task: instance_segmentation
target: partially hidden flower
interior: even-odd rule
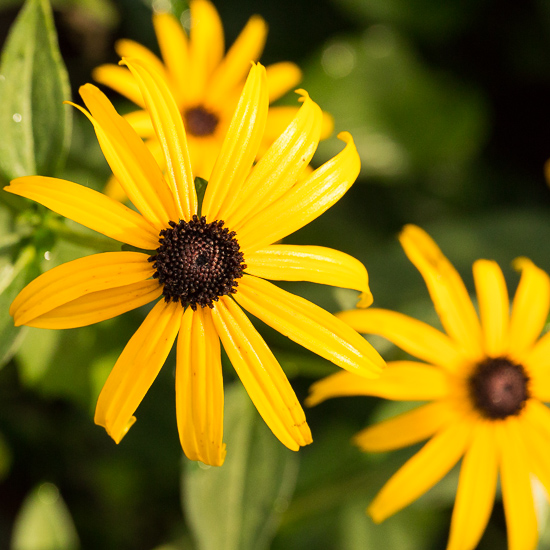
[[[372,302],[366,269],[359,261],[341,252],[317,246],[273,244],[318,217],[345,193],[359,174],[359,157],[349,133],[339,135],[346,145],[340,153],[306,177],[301,177],[317,146],[323,117],[319,107],[303,92],[303,103],[292,122],[258,162],[254,163],[269,110],[265,67],[253,65],[201,202],[197,196],[185,133],[178,107],[164,83],[143,61],[126,59],[126,63],[138,83],[164,155],[165,172],[160,168],[141,139],[96,87],[88,83],[79,90],[88,110],[80,109],[92,121],[102,152],[138,212],[96,191],[65,180],[36,176],[14,179],[5,190],[34,200],[66,217],[142,251],[103,252],[60,265],[35,279],[15,298],[10,310],[17,324],[51,329],[72,328],[99,322],[159,299],[118,358],[99,396],[94,420],[118,443],[135,420],[133,414],[153,382],[177,337],[176,410],[180,442],[187,457],[218,466],[224,461],[223,424],[223,389],[220,342],[261,416],[281,442],[294,451],[312,441],[302,408],[279,363],[241,308],[313,352],[342,367],[373,378],[385,364],[375,350],[350,327],[321,308],[265,280],[305,280],[360,290],[364,306]]]
[[[393,311],[378,309],[344,311],[339,317],[361,333],[381,335],[421,361],[390,361],[379,379],[365,384],[362,378],[346,373],[337,373],[313,385],[308,404],[316,404],[331,396],[366,395],[401,401],[427,401],[424,405],[365,429],[355,437],[355,443],[367,452],[390,451],[430,439],[383,487],[367,510],[375,522],[380,522],[412,502],[438,482],[462,458],[460,473],[447,550],[471,550],[477,546],[490,517],[499,475],[510,550],[533,550],[537,545],[537,524],[531,476],[537,477],[550,495],[550,410],[542,403],[550,401],[550,332],[540,337],[550,309],[550,277],[526,258],[518,258],[514,264],[522,275],[511,306],[502,272],[494,261],[478,260],[473,265],[479,316],[459,275],[431,238],[420,228],[410,225],[401,232],[400,241],[407,255],[422,274],[446,334],[420,321]]]
[[[209,0],[190,0],[190,30],[189,37],[178,19],[168,13],[158,12],[153,15],[153,21],[162,59],[140,44],[130,40],[119,40],[115,46],[117,53],[122,57],[143,59],[156,69],[172,92],[184,123],[194,175],[208,180],[226,134],[252,61],[258,61],[263,50],[267,34],[267,25],[259,15],[251,17],[239,36],[225,55],[223,27],[214,5]],[[162,153],[137,83],[127,68],[107,63],[95,69],[93,75],[95,80],[115,90],[142,108],[126,115],[126,119],[145,140],[158,162],[162,162]],[[299,83],[302,75],[298,66],[290,62],[281,62],[267,66],[268,94],[270,102],[276,101]],[[269,109],[264,133],[259,148],[260,155],[281,134],[295,116],[297,108],[293,106],[274,106]],[[320,139],[327,137],[333,130],[332,117],[324,114]],[[118,198],[116,181],[111,180],[106,192]]]

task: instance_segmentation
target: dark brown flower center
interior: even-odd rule
[[[185,128],[188,133],[196,137],[203,137],[212,135],[215,131],[219,121],[218,117],[201,106],[190,108],[184,111],[183,115]]]
[[[237,279],[241,277],[246,266],[234,232],[229,231],[221,220],[207,223],[205,217],[198,218],[196,214],[190,222],[181,220],[177,223],[169,221],[170,228],[161,230],[159,238],[160,245],[149,259],[156,271],[153,277],[158,279],[163,286],[163,292],[166,302],[179,301],[184,306],[189,305],[194,311],[199,307],[213,307],[213,303],[221,296],[235,293],[238,285]]]
[[[487,418],[494,419],[503,419],[511,415],[518,415],[529,397],[528,385],[529,379],[522,365],[513,362],[504,356],[497,358],[489,358],[478,364],[469,380],[469,390],[474,405],[481,414]]]

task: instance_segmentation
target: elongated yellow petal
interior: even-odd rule
[[[290,449],[296,450],[312,442],[311,433],[306,421],[304,413],[292,388],[280,366],[270,350],[244,313],[231,298],[222,297],[212,311],[212,319],[227,355],[261,416],[277,438]]]
[[[266,70],[268,85],[268,91],[270,103],[275,101],[297,86],[302,78],[302,71],[296,64],[289,62],[279,62],[267,66]]]
[[[103,426],[116,443],[119,443],[135,421],[134,413],[165,362],[179,330],[183,309],[179,303],[167,303],[162,299],[155,306],[129,341],[112,370],[98,398],[94,420],[96,424]]]
[[[93,85],[87,84],[80,88],[80,93],[91,113],[91,117],[83,110],[93,124],[102,150],[116,178],[124,189],[129,198],[143,216],[160,229],[166,227],[169,220],[175,219],[177,212],[172,195],[159,167],[144,143],[124,119],[120,117],[103,93]]]
[[[138,110],[124,115],[123,117],[130,125],[139,136],[143,138],[147,138],[156,137],[155,133],[149,114],[146,110]]]
[[[382,452],[399,449],[426,440],[449,424],[457,420],[457,415],[447,402],[436,401],[419,407],[368,427],[357,434],[354,438],[354,443],[366,452]]]
[[[421,273],[425,281],[436,310],[447,333],[463,348],[464,352],[473,360],[480,360],[483,356],[482,337],[480,323],[468,293],[460,276],[430,236],[422,229],[413,225],[406,225],[399,237],[402,246],[408,257]]]
[[[521,355],[522,364],[528,367],[529,371],[533,374],[533,382],[539,387],[543,384],[542,380],[550,378],[550,332],[547,332],[528,350]],[[550,384],[546,386],[545,395],[550,395]],[[545,402],[550,401],[550,399],[542,398],[537,396],[537,398]]]
[[[165,83],[154,74],[151,68],[147,67],[142,61],[135,59],[123,59],[138,82],[154,127],[157,138],[161,145],[164,155],[164,165],[168,175],[168,179],[178,211],[179,218],[188,221],[197,211],[197,199],[185,131],[182,118],[174,99]]]
[[[303,105],[289,125],[252,169],[243,187],[239,199],[235,204],[233,211],[226,210],[226,220],[230,226],[241,226],[251,217],[285,194],[297,181],[310,161],[318,145],[320,133],[321,116],[321,110],[306,94],[303,98]]]
[[[340,153],[317,169],[307,178],[299,182],[283,196],[248,220],[242,227],[235,227],[241,248],[246,251],[250,251],[265,247],[290,234],[319,216],[341,198],[353,183],[359,174],[360,164],[359,157],[351,136],[343,131],[338,137],[348,144]]]
[[[495,357],[502,356],[507,352],[508,340],[509,309],[510,305],[505,280],[501,270],[496,261],[478,260],[473,264],[473,271],[478,299],[485,351],[488,356]]]
[[[104,64],[94,69],[92,73],[94,80],[109,87],[125,97],[140,107],[144,108],[144,101],[138,86],[131,74],[127,69],[113,64]]]
[[[285,130],[295,117],[299,107],[289,106],[271,106],[268,112],[266,127],[264,134],[263,143],[267,147],[271,145]],[[331,135],[334,130],[334,118],[329,114],[323,111],[322,116],[320,139],[325,139]]]
[[[518,355],[528,350],[534,343],[542,331],[550,309],[550,277],[527,258],[517,258],[514,263],[514,267],[521,272],[521,278],[513,301],[510,322],[510,353]]]
[[[86,294],[123,286],[146,280],[154,274],[154,267],[146,260],[150,257],[146,254],[132,252],[106,252],[78,259],[58,266],[41,275],[26,286],[13,301],[10,308],[10,313],[14,318],[15,326],[24,325],[36,318],[58,307],[68,303]]]
[[[235,298],[240,305],[267,324],[292,340],[343,368],[355,373],[371,378],[378,376],[385,365],[384,361],[369,343],[350,327],[323,309],[304,299],[287,292],[264,280],[246,275],[241,280]]]
[[[219,466],[223,464],[227,448],[223,442],[223,411],[224,401],[220,344],[209,309],[198,308],[196,312],[188,307],[183,316],[177,344],[176,395],[176,412],[181,445],[186,456],[192,460],[199,460],[208,465]]]
[[[126,39],[120,39],[115,44],[115,49],[118,55],[122,58],[132,58],[139,59],[147,63],[147,65],[153,67],[153,70],[161,76],[167,84],[170,81],[165,68],[161,60],[152,52],[149,49],[135,41]]]
[[[530,399],[525,403],[525,408],[522,414],[522,421],[525,417],[525,421],[528,422],[541,432],[546,440],[550,440],[550,410],[547,406],[536,399]]]
[[[256,62],[262,53],[267,35],[267,25],[261,16],[256,15],[251,17],[212,75],[208,87],[205,99],[207,105],[217,106],[222,101],[236,88],[241,86],[249,71],[251,62]]]
[[[185,32],[177,18],[168,12],[153,13],[153,23],[157,39],[163,59],[165,63],[168,75],[172,84],[171,88],[178,104],[181,107],[183,103],[189,75],[189,63],[188,40]]]
[[[208,220],[220,219],[225,220],[225,215],[229,213],[233,202],[240,199],[240,191],[255,159],[260,143],[264,128],[268,105],[265,69],[260,63],[252,66],[236,110],[214,167],[206,190],[202,207],[202,214],[206,216]]]
[[[393,400],[416,401],[426,401],[445,398],[448,394],[451,382],[445,372],[431,365],[410,361],[393,361],[388,363],[378,379],[370,380],[348,372],[338,372],[314,383],[310,388],[310,394],[305,403],[309,406],[313,406],[329,398],[341,396],[362,395],[375,396]]]
[[[42,315],[31,320],[26,324],[33,327],[53,329],[65,329],[91,325],[112,318],[141,306],[149,303],[162,295],[162,289],[157,280],[150,279],[123,286],[89,293],[48,311]]]
[[[7,191],[36,201],[57,213],[116,240],[134,246],[148,250],[156,249],[158,245],[158,232],[148,221],[137,213],[118,202],[94,190],[75,183],[60,179],[38,176],[28,176],[13,180],[8,187],[3,188]]]
[[[379,523],[418,498],[444,477],[457,462],[464,453],[468,445],[473,425],[470,420],[462,420],[454,423],[445,428],[434,436],[426,445],[400,468],[384,486],[375,498],[367,510],[375,522]]]
[[[427,324],[397,312],[375,308],[365,310],[349,310],[340,313],[336,316],[362,334],[377,334],[389,340],[408,353],[428,363],[441,366],[451,371],[457,371],[464,362],[464,357],[454,342],[444,334]]]
[[[363,294],[360,306],[367,307],[372,303],[372,295],[369,288],[367,270],[361,262],[349,255],[339,251],[325,247],[296,245],[273,245],[246,255],[247,273],[267,279],[293,281],[307,281],[357,290]]]
[[[186,96],[189,104],[198,104],[204,96],[207,89],[208,81],[213,71],[222,60],[225,48],[223,28],[218,14],[213,4],[207,0],[192,0],[190,4],[191,16],[191,23],[189,47],[189,73],[186,84]]]
[[[500,474],[503,502],[506,520],[509,550],[533,550],[537,547],[538,537],[537,521],[531,485],[529,466],[529,460],[523,440],[522,428],[516,417],[510,416],[505,421],[495,425],[495,431],[501,454],[501,465]]]
[[[495,497],[498,473],[498,458],[493,426],[491,422],[480,422],[475,426],[470,445],[463,459],[460,474],[455,505],[453,511],[449,540],[447,550],[475,550],[489,520]]]

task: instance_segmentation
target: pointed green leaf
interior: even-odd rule
[[[277,528],[280,514],[287,506],[294,488],[298,467],[298,455],[284,447],[273,435],[263,421],[240,384],[236,384],[226,390],[224,425],[224,438],[227,442],[228,452],[224,465],[218,468],[205,466],[201,463],[186,461],[182,481],[183,501],[190,527],[195,537],[198,550],[260,550],[268,548]]]
[[[76,550],[79,546],[78,537],[69,512],[56,486],[50,483],[43,483],[32,491],[26,498],[16,519],[11,544],[11,550]]]
[[[0,69],[0,129],[2,136],[0,143],[0,175],[8,180],[20,176],[38,174],[48,176],[55,175],[64,161],[69,144],[71,125],[71,112],[62,101],[70,99],[70,90],[67,73],[59,52],[51,9],[48,0],[27,0],[10,32],[1,58]]]

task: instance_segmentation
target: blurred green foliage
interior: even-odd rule
[[[20,288],[38,273],[68,260],[118,246],[29,202],[0,195],[0,399],[0,548],[35,550],[84,548],[163,550],[258,548],[271,546],[272,550],[440,549],[445,545],[457,480],[456,470],[417,502],[377,527],[363,513],[376,491],[417,448],[380,455],[363,455],[348,442],[354,433],[373,420],[395,413],[396,404],[360,397],[332,400],[306,411],[315,443],[295,454],[280,446],[238,388],[228,390],[225,428],[229,454],[224,468],[204,470],[182,457],[176,430],[174,396],[174,356],[169,360],[137,412],[139,421],[118,447],[93,421],[93,408],[102,385],[121,350],[144,317],[146,307],[92,327],[63,331],[15,329],[7,308]],[[471,263],[479,257],[494,258],[502,266],[512,292],[519,277],[508,267],[515,256],[525,255],[550,272],[550,195],[543,176],[543,164],[550,155],[550,10],[547,2],[503,3],[493,0],[454,2],[399,0],[239,0],[217,2],[230,44],[252,13],[264,15],[271,27],[263,61],[296,60],[304,69],[304,87],[335,119],[336,131],[349,130],[357,142],[363,166],[359,181],[337,205],[286,242],[330,246],[355,255],[367,265],[376,306],[392,308],[437,324],[423,281],[402,252],[395,237],[404,223],[417,223],[430,232],[472,288]],[[5,40],[0,87],[0,165],[5,178],[32,172],[50,173],[100,190],[110,174],[89,123],[81,114],[60,102],[67,96],[66,82],[45,0],[31,0],[14,26],[22,0],[5,0],[0,5],[0,41]],[[136,39],[157,51],[150,18],[151,2],[131,0],[57,0],[52,3],[61,56],[67,68],[74,101],[79,102],[77,91],[98,64],[117,61],[112,42],[121,37]],[[310,383],[336,368],[257,323],[303,401]],[[357,294],[309,284],[282,285],[332,311],[352,307]],[[479,550],[505,547],[505,524],[498,501]],[[317,164],[343,147],[334,137],[320,145]],[[388,359],[398,357],[396,350],[380,340],[372,341]],[[545,519],[541,524],[541,549],[548,545],[550,530]],[[106,91],[122,112],[133,108],[116,94]],[[14,122],[21,101],[32,117]],[[73,119],[74,127],[66,164],[61,163]],[[223,366],[228,388],[236,377],[229,364]],[[172,1],[174,12],[185,12],[184,1]],[[31,123],[22,133],[13,133],[14,124]],[[541,519],[548,516],[544,498],[539,499]],[[29,64],[17,65],[14,51]],[[236,504],[220,488],[239,497]],[[296,104],[294,93],[282,101]]]

